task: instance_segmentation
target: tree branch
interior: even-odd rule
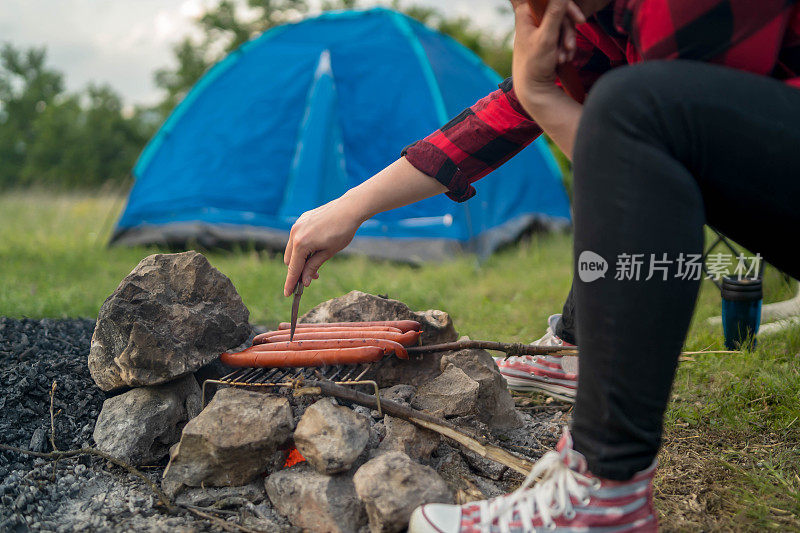
[[[517,343],[507,343],[491,341],[471,340],[463,340],[453,342],[431,345],[426,345],[406,348],[409,355],[446,351],[454,351],[468,349],[480,349],[505,352],[508,356],[521,355],[543,355],[547,354],[568,355],[578,355],[577,348],[566,348],[555,346],[534,346],[529,344]]]

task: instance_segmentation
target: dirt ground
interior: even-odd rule
[[[800,440],[797,433],[786,435],[767,432],[760,434],[739,434],[728,431],[712,431],[698,432],[695,428],[671,428],[665,436],[655,483],[655,501],[662,531],[800,531],[800,519],[797,512],[799,505],[796,496],[800,480],[796,471],[788,475],[776,472],[777,463],[797,457]],[[746,493],[734,487],[742,485],[742,477],[749,478],[751,482],[774,485],[762,491]],[[772,483],[768,482],[770,473],[775,474]]]

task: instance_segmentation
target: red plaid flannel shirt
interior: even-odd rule
[[[657,59],[687,59],[710,62],[777,78],[800,88],[800,9],[793,0],[616,0],[578,28],[578,51],[573,62],[587,90],[606,71],[622,65]],[[475,194],[473,183],[500,166],[540,135],[542,131],[522,108],[514,92],[510,77],[492,93],[461,113],[429,136],[406,147],[402,154],[420,171],[435,178],[449,189],[448,196],[457,201],[465,201]]]

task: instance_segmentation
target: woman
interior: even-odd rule
[[[523,486],[511,495],[463,506],[426,505],[415,511],[409,529],[413,532],[574,530],[632,531],[658,528],[652,504],[652,481],[665,409],[679,354],[689,325],[700,281],[683,275],[681,258],[702,252],[703,226],[706,222],[794,277],[800,277],[800,267],[791,247],[781,242],[782,228],[798,228],[800,145],[800,14],[794,4],[781,1],[709,0],[649,0],[583,1],[551,0],[540,28],[535,27],[526,2],[513,1],[516,21],[513,80],[407,151],[404,157],[339,199],[302,216],[294,228],[284,257],[289,267],[285,290],[287,296],[299,277],[308,285],[322,263],[348,243],[360,223],[374,214],[443,192],[462,200],[474,193],[469,184],[506,160],[544,129],[574,163],[574,257],[590,251],[614,266],[620,257],[656,258],[668,267],[661,276],[611,276],[574,282],[580,356],[580,378],[571,431],[565,431],[557,451],[544,454]],[[578,67],[585,86],[593,85],[584,106],[573,101],[554,84],[556,66],[566,61]],[[543,479],[530,489],[534,477]]]

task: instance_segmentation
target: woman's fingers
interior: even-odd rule
[[[562,22],[562,43],[567,52],[573,52],[577,49],[576,39],[577,41],[577,36],[574,24],[569,19],[565,18]]]
[[[293,240],[294,226],[290,232],[288,241],[285,249],[284,256],[284,265],[289,266],[292,253]]]
[[[306,262],[306,259],[308,252],[297,245],[292,250],[285,283],[284,294],[287,297],[291,295],[299,280]]]
[[[318,279],[318,270],[322,265],[326,261],[331,257],[331,254],[321,251],[317,251],[306,260],[302,275],[302,279],[305,286],[309,285],[313,279]]]
[[[559,63],[563,63],[571,61],[574,56],[577,47],[576,42],[576,31],[571,20],[564,18],[562,22],[561,35],[561,42],[559,54]]]
[[[566,16],[572,21],[575,26],[583,24],[587,21],[586,20],[585,16],[578,5],[573,1],[569,1],[566,8]]]
[[[558,39],[562,22],[565,16],[568,2],[568,0],[550,0],[546,9],[539,29],[545,42],[556,43]]]

